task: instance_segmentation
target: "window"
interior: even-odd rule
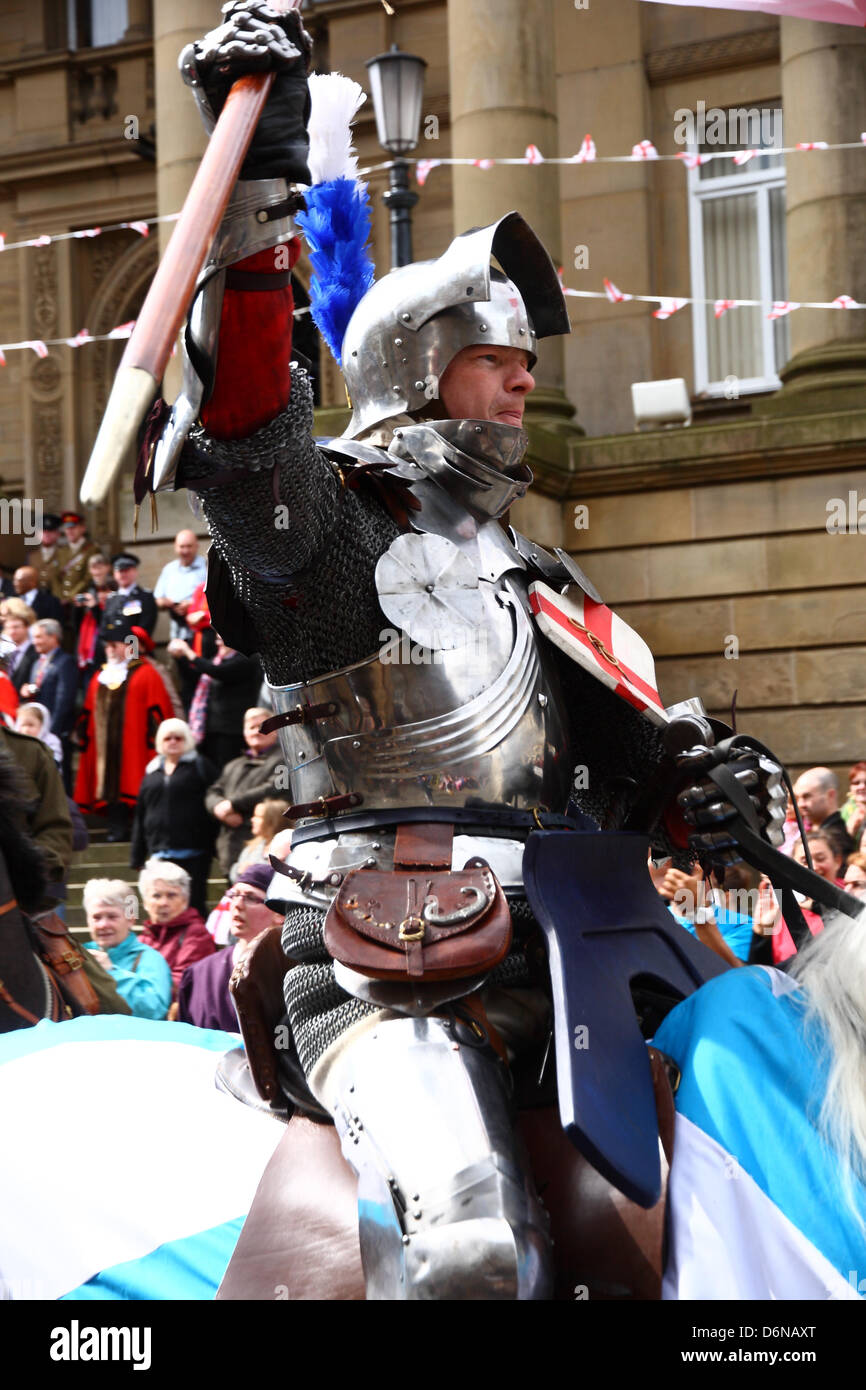
[[[68,48],[79,49],[107,46],[121,41],[128,27],[128,9],[127,0],[67,0],[67,18]]]
[[[713,159],[688,171],[692,296],[713,301],[724,298],[761,300],[764,305],[787,298],[784,155],[776,152],[782,145],[782,113],[777,103],[764,103],[748,108],[699,111],[690,152],[710,153],[761,148],[770,151],[737,166],[731,159]],[[787,318],[768,320],[768,307],[739,307],[716,318],[713,303],[693,307],[696,394],[730,395],[732,378],[736,378],[736,394],[779,387],[778,372],[789,357],[789,327]]]

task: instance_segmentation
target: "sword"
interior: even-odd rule
[[[101,503],[121,468],[125,450],[136,441],[138,430],[160,384],[176,338],[188,308],[202,264],[221,221],[274,80],[274,73],[244,75],[233,84],[219,117],[173,233],[147,295],[119,365],[79,494],[84,506]],[[284,14],[298,8],[302,0],[269,0],[271,9]]]

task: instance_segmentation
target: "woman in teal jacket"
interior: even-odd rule
[[[86,946],[111,976],[121,997],[126,1001],[135,1016],[157,1020],[165,1018],[171,1001],[172,980],[170,968],[162,955],[151,947],[142,943],[131,928],[136,919],[138,903],[134,891],[123,880],[93,879],[84,886],[83,899],[89,930],[94,941]]]

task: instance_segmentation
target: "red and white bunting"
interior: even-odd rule
[[[544,162],[544,157],[536,145],[530,143],[526,149],[524,159],[527,164],[539,164]]]
[[[0,251],[5,250],[6,239],[4,233],[0,233]]]
[[[859,307],[857,301],[847,294],[843,294],[836,297],[832,302],[833,307],[841,309],[853,309]]]
[[[41,235],[35,238],[29,239],[23,244],[30,246],[37,247],[41,247],[49,245],[52,239],[49,235]]]
[[[0,352],[0,367],[6,367],[6,359],[5,355],[1,349]]]
[[[790,301],[774,301],[772,308],[766,317],[770,320],[775,320],[786,316],[801,307],[800,302]]]
[[[660,307],[653,312],[653,317],[663,320],[667,319],[677,312],[690,301],[682,299],[663,297],[660,301]]]
[[[36,354],[38,358],[43,359],[49,355],[47,345],[41,340],[27,340],[24,345],[30,348]]]
[[[102,227],[94,227],[73,232],[72,237],[77,239],[86,238],[93,238],[101,235]]]
[[[486,158],[484,159],[476,159],[472,160],[472,165],[483,170],[488,170],[492,168],[496,162],[492,159]],[[437,161],[440,163],[447,162],[445,161]]]
[[[86,343],[94,341],[93,336],[89,334],[86,328],[82,328],[73,338],[68,338],[63,341],[70,347],[78,347]]]
[[[733,163],[738,166],[744,165],[760,154],[760,151],[756,149],[749,149],[736,152],[733,155]]]
[[[716,319],[721,318],[728,310],[737,307],[737,301],[733,299],[717,299],[714,303],[714,315]]]
[[[539,628],[555,645],[580,666],[657,725],[665,725],[668,721],[658,689],[652,652],[642,638],[607,606],[594,601],[573,585],[564,596],[540,581],[529,585],[529,603]]]
[[[434,168],[438,167],[441,161],[436,159],[423,159],[418,161],[415,172],[418,185],[423,187],[430,173]]]
[[[796,149],[805,151],[812,150],[825,150],[829,148],[828,143],[823,141],[811,141],[809,142],[797,142]]]
[[[644,139],[632,147],[631,158],[634,160],[654,160],[659,158],[658,151],[650,139]]]
[[[606,296],[612,303],[620,303],[630,300],[634,297],[630,294],[622,292],[605,276],[603,283]]]
[[[133,320],[125,323],[114,328],[105,336],[109,339],[122,339],[129,338],[136,322]]]
[[[572,156],[571,162],[576,163],[594,162],[597,158],[597,151],[596,146],[591,134],[587,133],[584,138],[579,151],[576,155]]]
[[[150,235],[150,228],[148,222],[143,220],[136,220],[127,222],[121,223],[121,227],[131,229],[139,233],[141,236],[146,237]]]
[[[696,168],[703,164],[708,162],[711,157],[695,152],[680,151],[675,157],[682,161],[687,168],[692,169]]]

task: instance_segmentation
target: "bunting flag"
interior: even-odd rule
[[[825,1034],[807,1020],[803,994],[794,981],[776,969],[755,966],[732,970],[712,980],[673,1009],[656,1033],[652,1044],[674,1060],[682,1076],[677,1090],[674,1153],[668,1189],[668,1254],[662,1297],[683,1300],[852,1300],[866,1290],[863,1260],[866,1195],[862,1181],[855,1180],[853,1210],[842,1188],[839,1161],[817,1129],[816,1118],[826,1086]]]
[[[862,27],[866,24],[866,0],[650,0],[656,3],[670,3],[695,7],[756,12],[772,15],[777,17],[782,15],[796,18]]]
[[[668,298],[662,298],[659,308],[654,311],[653,316],[658,319],[665,320],[673,315],[687,303],[686,299]]]
[[[261,1175],[285,1129],[278,1120],[249,1108],[215,1088],[214,1075],[219,1054],[238,1045],[238,1036],[186,1025],[114,1015],[38,1025],[0,1036],[0,1104],[7,1126],[7,1141],[0,1150],[0,1296],[30,1299],[214,1299]],[[59,1135],[61,1139],[63,1182],[54,1180]],[[34,1104],[34,1097],[50,1098],[46,1104]]]

